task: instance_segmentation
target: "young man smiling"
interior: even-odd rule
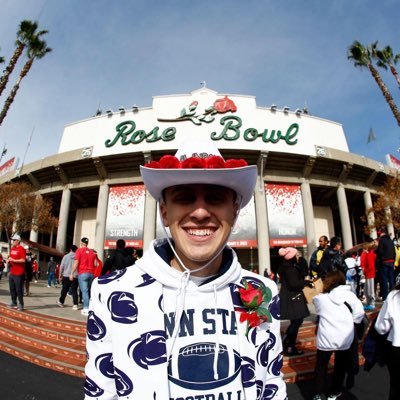
[[[147,190],[158,201],[166,238],[153,241],[143,257],[134,266],[100,278],[94,282],[88,319],[87,348],[89,357],[86,369],[85,399],[109,399],[206,400],[227,400],[286,399],[286,387],[280,372],[282,361],[277,288],[273,281],[241,268],[235,253],[226,243],[240,211],[252,199],[257,173],[255,166],[248,166],[244,160],[224,160],[212,142],[192,142],[179,148],[176,157],[166,155],[158,162],[151,162],[140,169]]]

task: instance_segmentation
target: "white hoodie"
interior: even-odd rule
[[[381,334],[385,334],[389,332],[388,336],[388,340],[392,342],[392,346],[400,347],[400,290],[392,290],[388,295],[380,311],[376,321],[375,328],[377,332]]]
[[[319,350],[332,351],[349,349],[354,338],[354,323],[360,323],[364,314],[363,306],[361,302],[351,290],[349,286],[344,285],[340,285],[328,293],[323,293],[314,297],[313,301],[319,320],[317,336],[317,347]],[[346,301],[352,309],[352,314],[345,303]]]
[[[276,284],[268,279],[242,269],[233,250],[225,250],[227,262],[221,274],[210,281],[198,286],[189,279],[188,275],[171,268],[166,259],[168,248],[164,241],[154,241],[143,257],[133,266],[98,279],[93,283],[88,325],[87,350],[89,357],[86,367],[85,399],[107,400],[112,399],[147,400],[205,399],[244,400],[269,399],[286,400],[286,388],[280,369],[282,364],[278,294]],[[242,308],[237,291],[243,278],[256,284],[263,284],[272,291],[272,300],[269,307],[274,320],[247,331],[247,324],[239,321]]]

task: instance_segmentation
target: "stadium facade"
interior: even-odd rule
[[[253,199],[242,211],[232,234],[229,244],[236,249],[243,264],[262,272],[274,263],[278,247],[290,245],[302,249],[306,258],[314,250],[320,235],[338,235],[342,237],[345,249],[365,240],[361,218],[372,204],[373,198],[391,171],[389,166],[350,152],[342,125],[311,115],[304,109],[291,110],[287,107],[259,106],[253,96],[219,94],[205,86],[188,94],[178,95],[155,96],[151,107],[120,108],[116,111],[108,110],[88,119],[67,125],[64,130],[58,153],[3,174],[0,181],[23,180],[29,181],[38,193],[53,200],[59,219],[57,231],[50,237],[31,231],[29,240],[53,246],[63,253],[72,243],[77,244],[82,236],[89,237],[91,246],[102,256],[107,249],[114,247],[117,239],[124,238],[129,246],[145,248],[152,239],[164,235],[160,225],[156,202],[146,191],[139,173],[139,166],[152,160],[158,160],[163,154],[174,154],[181,142],[197,138],[214,140],[225,158],[244,158],[247,162],[258,166],[258,179]]]

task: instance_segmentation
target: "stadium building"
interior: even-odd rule
[[[259,106],[253,96],[222,94],[203,87],[188,94],[178,95],[155,96],[151,107],[120,108],[116,111],[108,110],[88,119],[67,125],[64,130],[58,153],[26,165],[18,170],[10,168],[0,177],[0,183],[15,180],[28,180],[37,192],[53,200],[60,224],[52,236],[32,231],[25,235],[31,242],[55,248],[62,253],[72,244],[78,244],[83,235],[90,239],[89,245],[104,257],[104,251],[114,247],[117,239],[124,238],[128,245],[141,249],[146,248],[152,239],[163,236],[155,201],[146,191],[140,176],[139,166],[152,160],[158,160],[163,154],[174,154],[181,142],[197,138],[214,140],[225,158],[242,158],[258,167],[258,178],[253,199],[242,211],[232,234],[229,244],[236,249],[242,264],[262,272],[273,264],[279,247],[288,245],[300,248],[307,258],[315,248],[319,235],[342,236],[345,249],[365,240],[361,218],[372,204],[375,195],[392,169],[383,164],[356,154],[350,153],[342,125],[308,114],[307,110]]]

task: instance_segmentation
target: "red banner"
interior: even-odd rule
[[[305,226],[301,190],[300,185],[292,184],[265,184],[265,189],[267,201],[270,244],[270,246],[302,246],[307,244],[305,232]]]
[[[0,176],[2,176],[11,171],[15,169],[15,161],[16,161],[15,157],[13,157],[2,165],[0,167]]]
[[[138,185],[120,185],[110,187],[109,192],[108,206],[106,224],[105,242],[104,243],[105,248],[115,248],[116,242],[119,238],[125,240],[127,247],[143,248],[143,224],[144,214],[145,192],[144,184]]]

